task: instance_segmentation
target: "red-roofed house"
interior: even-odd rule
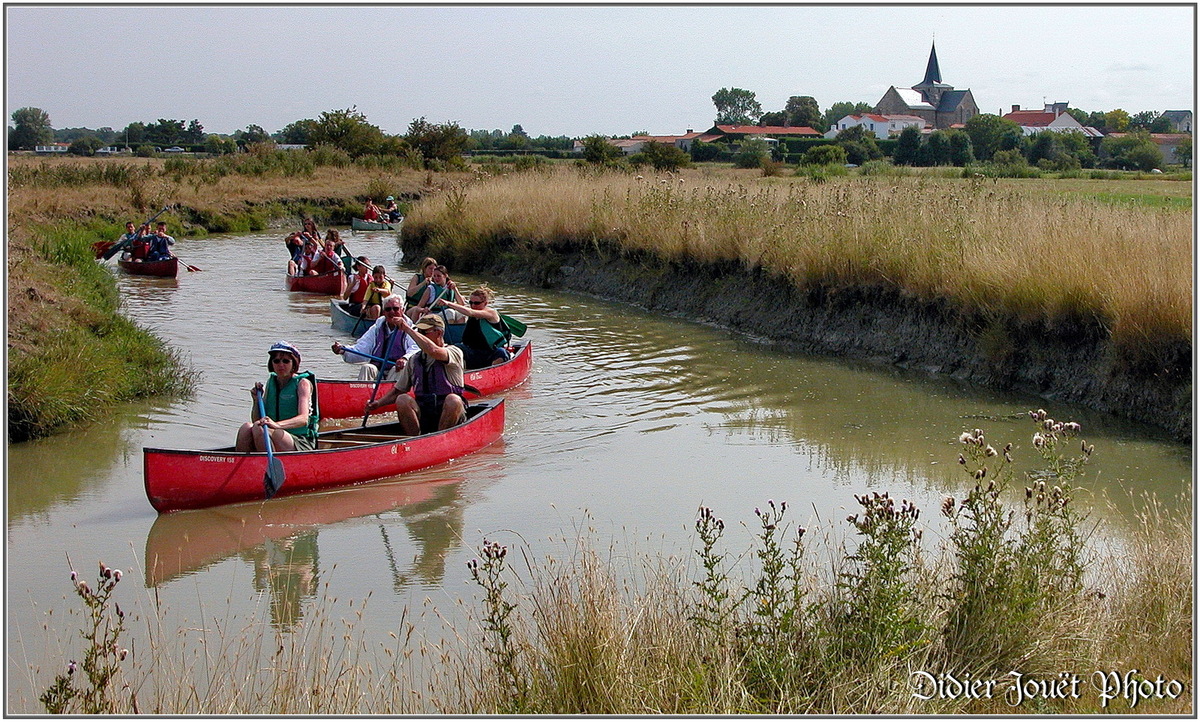
[[[908,127],[915,127],[919,130],[923,130],[927,122],[919,116],[903,114],[892,114],[886,115],[869,113],[862,115],[848,115],[837,121],[824,136],[831,139],[840,132],[849,128],[861,125],[873,133],[880,139],[886,139],[901,132]]]
[[[1046,104],[1043,110],[1022,110],[1019,105],[1012,106],[1012,111],[1002,116],[1005,119],[1011,120],[1021,127],[1023,134],[1027,136],[1048,130],[1057,132],[1072,131],[1082,132],[1086,136],[1096,138],[1103,137],[1103,133],[1094,128],[1084,126],[1066,111],[1068,104],[1064,102],[1050,104]]]

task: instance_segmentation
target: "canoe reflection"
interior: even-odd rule
[[[351,519],[396,511],[419,549],[411,573],[402,573],[396,564],[391,541],[381,519],[381,547],[391,568],[394,588],[398,591],[416,577],[424,583],[440,584],[447,547],[460,536],[462,519],[459,486],[462,477],[456,476],[415,483],[377,482],[334,491],[274,499],[266,503],[232,505],[159,515],[147,536],[145,558],[147,587],[156,587],[197,572],[237,554],[254,565],[255,587],[272,593],[272,616],[288,627],[300,601],[314,593],[319,572],[316,540],[321,527]]]

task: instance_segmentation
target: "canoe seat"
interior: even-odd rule
[[[330,442],[341,441],[352,441],[360,443],[376,443],[384,441],[389,441],[406,438],[411,438],[401,434],[376,434],[356,432],[350,432],[346,433],[340,433],[334,438],[321,440]]]
[[[375,441],[348,439],[338,439],[322,439],[318,441],[317,448],[319,449],[342,448],[369,444]]]

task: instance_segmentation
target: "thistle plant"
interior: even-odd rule
[[[966,666],[979,673],[1010,672],[1031,660],[1033,630],[1052,621],[1052,612],[1070,601],[1081,587],[1083,539],[1080,532],[1082,518],[1071,505],[1071,482],[1079,475],[1093,448],[1083,441],[1079,457],[1065,459],[1060,451],[1081,428],[1076,422],[1060,423],[1048,418],[1045,410],[1030,411],[1030,417],[1038,427],[1031,440],[1047,467],[1028,474],[1022,516],[1005,504],[1004,495],[1013,483],[1011,442],[998,453],[979,429],[962,433],[959,440],[964,446],[958,462],[975,483],[962,501],[947,496],[941,509],[952,525],[950,539],[957,566],[947,603],[946,646],[951,666]]]
[[[484,539],[479,558],[474,558],[468,562],[468,568],[474,581],[483,589],[485,594],[484,603],[485,615],[484,624],[485,636],[484,649],[492,660],[505,690],[507,713],[523,710],[528,691],[527,685],[518,668],[517,649],[513,636],[514,630],[509,618],[517,607],[504,596],[508,583],[503,578],[506,566],[507,547]]]
[[[918,594],[912,578],[917,562],[921,530],[915,526],[921,511],[907,499],[898,503],[886,492],[854,495],[863,511],[846,517],[861,538],[856,552],[846,557],[852,567],[840,574],[837,586],[845,595],[844,612],[832,630],[836,637],[835,644],[847,661],[880,659],[900,655],[922,642],[925,630],[918,609]]]
[[[80,631],[86,643],[81,662],[69,660],[65,673],[58,673],[54,682],[39,698],[47,712],[51,714],[117,714],[118,710],[116,687],[121,664],[129,653],[127,649],[120,646],[120,637],[125,628],[125,614],[111,596],[122,577],[122,570],[110,568],[100,561],[95,590],[72,569],[70,575],[75,592],[83,601],[87,609],[86,623]],[[131,695],[132,711],[137,712],[136,698]]]
[[[724,567],[727,554],[717,552],[715,548],[723,534],[725,526],[723,520],[715,516],[710,507],[701,507],[695,526],[701,545],[697,553],[705,573],[703,580],[691,582],[700,592],[695,612],[689,618],[698,625],[713,632],[724,629],[727,621],[734,609],[728,585],[728,575]]]

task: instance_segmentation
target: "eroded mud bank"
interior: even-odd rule
[[[551,249],[514,242],[457,253],[415,237],[403,239],[406,258],[431,253],[458,271],[494,276],[512,282],[585,293],[632,303],[650,310],[721,325],[801,351],[893,365],[950,376],[993,388],[1026,392],[1087,407],[1164,428],[1180,441],[1192,440],[1192,351],[1190,342],[1161,343],[1140,353],[1114,349],[1100,325],[1081,321],[1052,325],[966,314],[948,302],[928,301],[893,288],[837,288],[826,286],[800,290],[785,279],[746,269],[737,264],[709,265],[670,262],[599,247],[583,250],[573,244]]]

